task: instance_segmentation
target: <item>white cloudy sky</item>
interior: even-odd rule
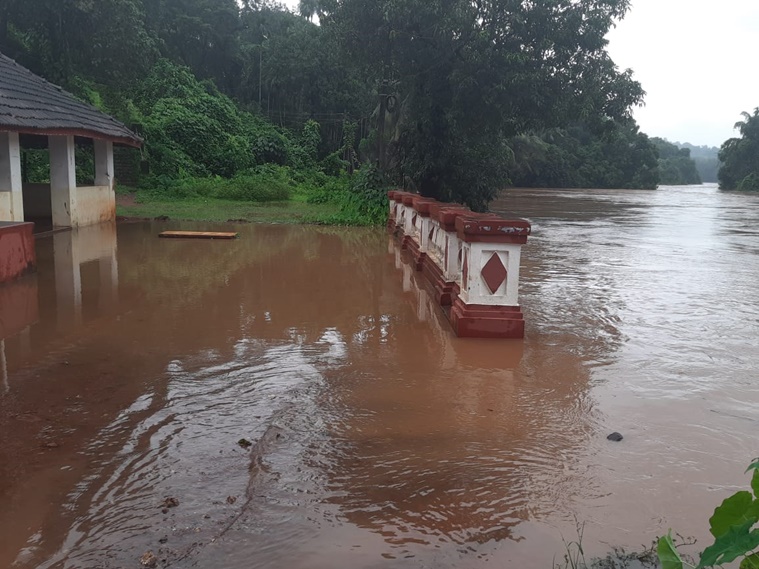
[[[652,136],[660,136],[676,141],[717,146],[734,135],[733,124],[741,119],[740,113],[759,106],[759,0],[632,0],[632,8],[627,16],[609,36],[609,50],[616,63],[623,68],[631,68],[647,92],[646,105],[635,113],[642,130]]]
[[[652,136],[659,136],[675,141],[717,146],[734,135],[733,124],[741,119],[740,113],[759,107],[759,0],[632,0],[632,7],[626,18],[609,35],[609,50],[616,63],[623,68],[632,68],[647,94],[645,107],[636,110],[635,115],[643,131]],[[293,8],[297,7],[298,0],[285,0],[285,4]]]

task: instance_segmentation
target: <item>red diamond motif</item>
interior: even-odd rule
[[[497,253],[494,253],[482,269],[481,274],[492,294],[493,294],[497,291],[507,278],[507,271]]]
[[[463,261],[462,278],[463,287],[468,288],[468,256],[465,252],[464,255]]]
[[[412,224],[415,228],[416,227],[417,217],[417,215],[414,215],[412,219]]]
[[[430,230],[429,235],[429,240],[432,241],[434,235],[435,229],[434,227]]]

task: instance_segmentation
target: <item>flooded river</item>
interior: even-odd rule
[[[526,341],[457,340],[408,265],[399,262],[388,236],[380,230],[246,225],[235,242],[158,240],[157,232],[181,227],[174,223],[127,223],[38,238],[39,273],[0,291],[0,349],[0,568],[140,568],[140,556],[151,550],[160,568],[413,568],[546,567],[564,554],[562,539],[576,539],[576,523],[585,524],[583,543],[590,554],[606,554],[612,547],[639,548],[670,528],[705,541],[711,509],[729,493],[749,484],[742,470],[759,451],[759,298],[759,197],[725,193],[703,186],[645,191],[509,191],[493,207],[531,219],[535,231],[523,253],[521,301],[527,324]],[[614,430],[625,436],[618,444],[605,439]]]

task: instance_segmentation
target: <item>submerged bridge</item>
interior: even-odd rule
[[[433,289],[435,299],[444,309],[456,334],[460,337],[499,338],[523,338],[525,327],[524,319],[518,301],[518,295],[521,249],[531,232],[531,223],[522,219],[505,219],[497,215],[476,213],[461,205],[445,203],[404,191],[392,191],[388,193],[389,205],[388,229],[400,243],[401,249],[408,253],[417,271],[421,271]]]

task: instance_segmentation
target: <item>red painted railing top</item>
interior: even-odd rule
[[[460,204],[442,202],[413,193],[399,190],[388,191],[388,198],[411,208],[422,217],[430,217],[439,223],[442,229],[451,232],[457,232],[459,238],[467,242],[526,243],[527,238],[531,233],[531,226],[529,222],[523,219],[506,219],[494,213],[477,213]]]

